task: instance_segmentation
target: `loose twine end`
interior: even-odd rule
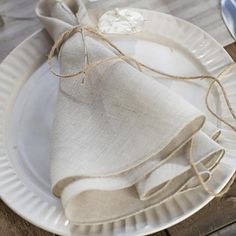
[[[236,115],[233,109],[227,93],[220,79],[225,73],[233,69],[236,65],[235,63],[225,67],[216,77],[210,75],[188,76],[189,77],[181,76],[177,76],[162,72],[145,64],[140,62],[134,58],[125,54],[106,37],[100,33],[94,28],[87,26],[82,26],[78,25],[70,28],[59,36],[52,47],[49,53],[48,58],[48,65],[51,73],[58,77],[62,79],[68,79],[73,78],[82,74],[84,75],[81,82],[83,83],[87,79],[87,75],[89,71],[101,65],[106,64],[112,61],[119,60],[123,60],[131,65],[136,67],[139,71],[143,71],[143,68],[155,73],[163,76],[167,79],[176,80],[210,80],[211,82],[207,90],[205,97],[205,104],[209,112],[217,119],[236,132],[236,126],[235,126],[219,115],[210,107],[209,102],[209,96],[212,89],[215,84],[217,85],[221,92],[223,96],[225,102],[230,113],[234,120],[236,120]],[[67,74],[60,74],[55,71],[52,60],[56,52],[59,50],[63,43],[76,33],[81,32],[84,48],[84,58],[85,56],[84,68],[76,72],[71,73]],[[92,63],[89,63],[88,56],[88,51],[85,40],[85,33],[88,33],[94,37],[95,37],[104,43],[116,52],[116,56],[96,61]],[[212,196],[217,197],[222,197],[230,188],[236,179],[236,175],[233,176],[225,188],[219,193],[214,193],[207,185],[204,181],[202,177],[199,173],[195,163],[192,160],[191,148],[190,146],[189,158],[189,162],[192,170],[198,179],[203,188],[206,192]]]

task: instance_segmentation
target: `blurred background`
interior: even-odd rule
[[[125,7],[129,6],[161,11],[166,12],[186,20],[200,27],[209,33],[220,43],[224,46],[233,42],[233,39],[225,26],[220,13],[220,0],[147,0],[89,0],[92,2],[97,2],[102,1],[106,3],[106,5],[112,8],[119,7]],[[41,27],[39,22],[35,15],[34,10],[37,0],[0,0],[0,61],[17,45],[34,32],[40,29]]]

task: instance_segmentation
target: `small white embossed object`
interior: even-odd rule
[[[107,11],[101,16],[99,20],[98,25],[99,30],[103,33],[112,34],[130,34],[138,32],[140,32],[142,28],[144,22],[144,18],[143,17],[140,13],[131,9],[126,8],[122,9],[116,8],[115,9]]]

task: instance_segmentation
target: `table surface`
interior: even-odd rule
[[[224,197],[213,200],[201,210],[186,220],[166,230],[153,234],[153,236],[232,236],[236,236],[236,184],[235,182],[231,189]],[[18,15],[10,16],[4,16],[2,13],[1,3],[5,3],[5,10],[11,8],[15,4],[10,4],[5,0],[0,0],[0,14],[3,15],[4,25],[0,27],[0,63],[4,58],[5,56],[23,40],[41,27],[38,21],[32,12],[36,1],[28,1],[27,5],[22,5],[20,9],[20,14],[18,11]],[[52,234],[40,229],[26,221],[17,215],[11,210],[0,200],[0,235],[9,236],[54,236]],[[236,62],[236,43],[233,43],[225,47],[225,48]],[[16,2],[16,0],[12,0],[8,2]]]

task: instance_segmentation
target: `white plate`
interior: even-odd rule
[[[2,200],[22,217],[36,225],[47,230],[60,235],[69,235],[69,224],[64,215],[59,200],[52,195],[50,190],[49,167],[49,139],[53,116],[53,108],[59,79],[53,77],[48,70],[46,63],[46,56],[51,46],[51,41],[46,31],[39,31],[26,40],[13,51],[9,55],[0,66],[0,178],[0,191]],[[147,20],[143,32],[135,38],[120,37],[113,40],[127,52],[134,54],[139,59],[168,73],[183,75],[214,73],[224,66],[232,62],[229,56],[221,46],[207,34],[198,28],[187,22],[165,14],[142,10],[141,12]],[[80,226],[81,235],[142,235],[158,231],[171,226],[185,219],[206,205],[212,198],[201,189],[179,195],[152,209],[133,217],[118,222],[95,226]],[[226,155],[214,172],[209,186],[216,191],[222,189],[234,173],[236,164],[236,135],[226,127],[222,126],[224,131],[221,142],[227,149]],[[187,99],[202,110],[206,111],[203,102],[204,86],[199,85],[203,82],[193,83],[185,83],[169,81],[163,81],[168,86],[180,93]],[[230,92],[230,100],[236,105],[236,84],[231,73],[225,83]],[[218,97],[212,97],[212,105],[220,109]],[[208,114],[208,118],[218,126],[222,125]]]

